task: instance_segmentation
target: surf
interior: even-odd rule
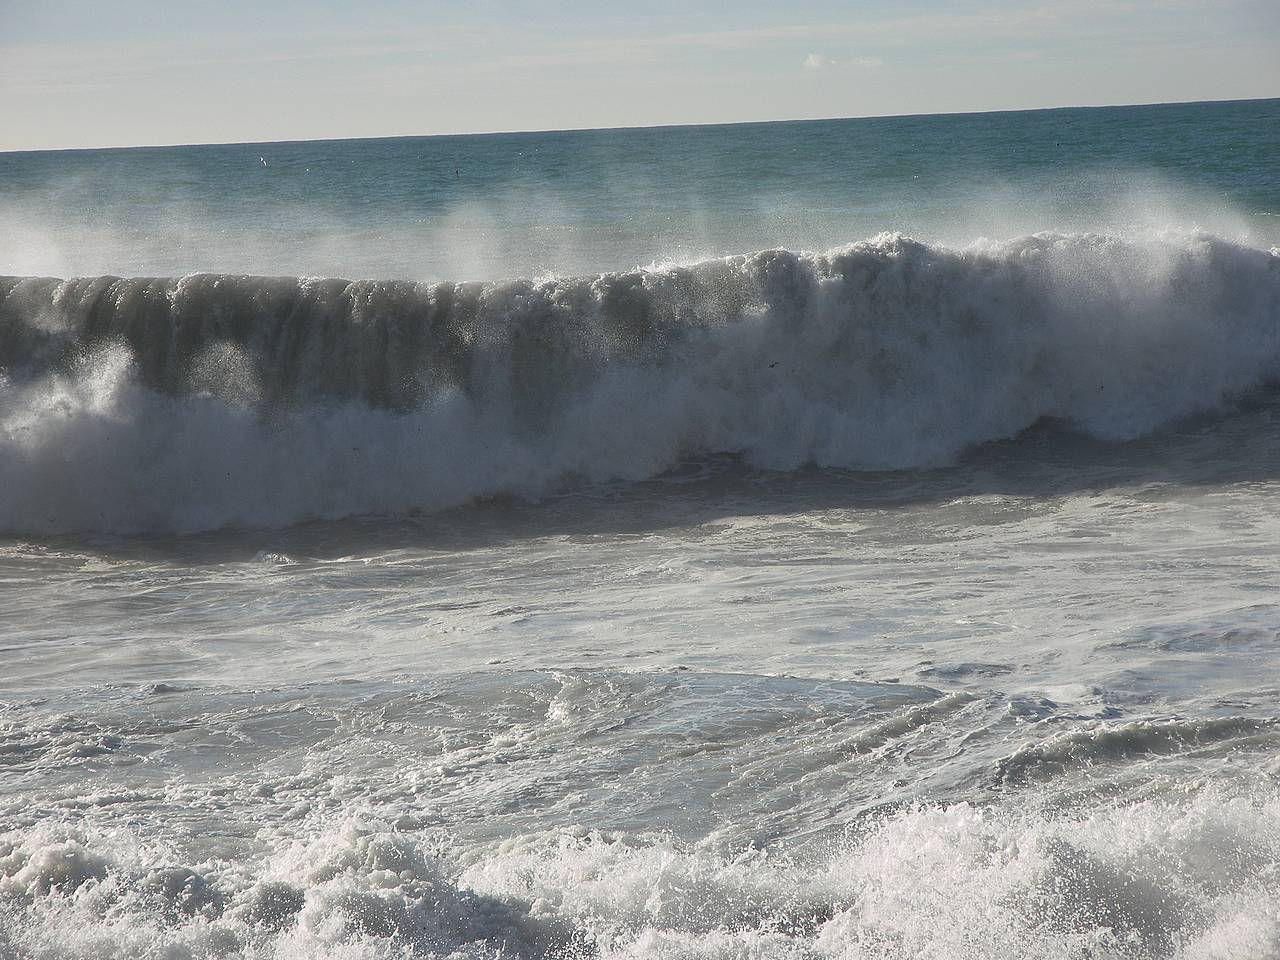
[[[954,248],[888,233],[821,253],[776,250],[590,276],[436,283],[197,274],[178,278],[3,278],[0,288],[0,529],[21,533],[189,531],[287,525],[311,519],[435,510],[494,495],[534,496],[582,484],[649,479],[690,458],[732,453],[755,468],[787,471],[810,465],[861,470],[911,469],[945,464],[978,444],[1009,438],[1047,419],[1103,440],[1137,438],[1188,416],[1223,410],[1280,378],[1280,254],[1190,230],[1130,234],[1045,233]]]

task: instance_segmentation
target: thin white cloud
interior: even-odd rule
[[[803,68],[810,71],[817,71],[837,68],[842,66],[855,68],[868,72],[878,72],[883,68],[884,62],[881,58],[867,56],[857,57],[847,61],[840,61],[819,53],[809,53],[802,64]]]

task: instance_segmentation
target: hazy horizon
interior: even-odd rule
[[[494,136],[552,133],[566,133],[696,127],[721,127],[795,123],[800,124],[868,120],[904,119],[954,116],[1101,109],[1125,109],[1130,108],[1261,102],[1280,100],[1280,96],[1258,96],[1217,99],[1103,103],[1059,104],[1014,108],[996,108],[984,110],[957,110],[910,113],[880,113],[851,116],[783,117],[722,121],[696,121],[681,123],[657,123],[603,126],[521,128],[450,131],[429,133],[411,132],[376,134],[364,136],[322,136],[294,138],[98,144],[70,147],[48,147],[0,149],[0,153],[30,153],[109,150],[159,149],[189,147],[318,143],[354,140],[400,140]]]

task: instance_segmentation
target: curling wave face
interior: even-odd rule
[[[1199,233],[1141,235],[1043,234],[954,250],[888,234],[818,255],[775,250],[705,262],[578,278],[475,284],[436,284],[195,275],[173,280],[0,278],[0,529],[27,533],[170,531],[286,525],[308,519],[438,509],[488,495],[541,495],[570,484],[652,477],[689,458],[735,452],[757,468],[787,470],[809,464],[871,470],[937,466],[977,443],[1013,436],[1047,417],[1103,439],[1132,438],[1266,387],[1280,376],[1280,251],[1255,249]]]

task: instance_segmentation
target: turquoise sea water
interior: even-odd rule
[[[1280,946],[1280,100],[1254,102],[710,127],[0,155],[0,960],[110,958],[666,960],[1272,960]]]
[[[1280,242],[1280,101],[1261,101],[945,116],[499,135],[11,154],[0,154],[0,273],[170,275],[196,271],[421,280],[473,280],[597,271],[780,247],[821,250],[889,230],[927,240],[966,244],[980,236],[1001,239],[1038,231],[1174,226],[1247,233],[1264,245]]]

